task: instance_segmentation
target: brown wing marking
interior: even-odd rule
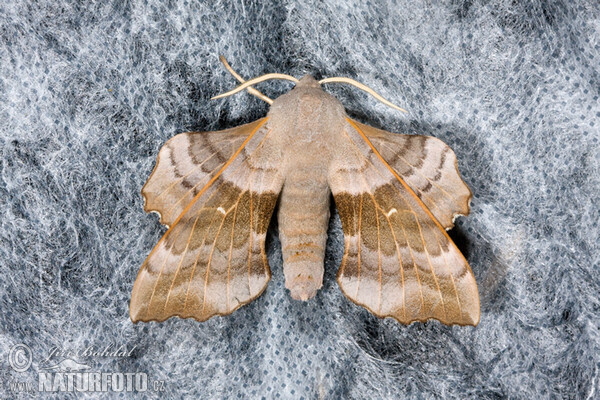
[[[479,300],[475,281],[467,262],[454,245],[445,230],[425,203],[387,163],[357,126],[350,121],[346,132],[348,143],[341,153],[357,159],[343,159],[330,175],[330,184],[341,219],[345,237],[345,247],[344,256],[338,274],[338,281],[343,292],[354,302],[365,307],[380,317],[392,317],[403,323],[422,321],[433,318],[447,324],[476,325],[479,320]]]
[[[459,215],[468,215],[472,196],[471,191],[462,179],[458,170],[456,157],[452,149],[439,139],[428,136],[395,134],[366,125],[354,120],[350,120],[369,140],[371,144],[378,152],[386,162],[419,197],[432,212],[441,225],[448,229],[453,227],[454,218]]]
[[[134,285],[130,307],[130,316],[133,321],[162,321],[172,316],[190,317],[203,321],[215,315],[226,315],[260,295],[271,277],[264,247],[267,228],[282,184],[282,177],[273,165],[272,151],[265,149],[269,130],[261,128],[264,123],[257,125],[231,157],[212,177],[174,222],[152,251],[142,266]]]
[[[264,124],[265,118],[233,128],[214,132],[190,132],[178,134],[165,143],[158,155],[156,164],[150,176],[142,189],[145,211],[149,212],[153,211],[159,213],[161,222],[169,227],[197,194],[226,163],[256,127]]]

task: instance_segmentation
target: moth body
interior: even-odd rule
[[[282,246],[284,272],[286,285],[295,300],[307,300],[313,297],[322,285],[324,269],[324,260],[328,223],[330,215],[329,209],[331,192],[327,181],[329,162],[332,158],[331,151],[344,121],[345,113],[340,102],[322,90],[317,81],[306,75],[293,90],[273,101],[268,123],[273,135],[282,136],[276,139],[284,142],[285,178],[280,196],[280,201],[278,214],[279,234]]]

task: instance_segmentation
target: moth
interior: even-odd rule
[[[226,315],[257,298],[265,290],[271,275],[265,251],[265,239],[270,220],[279,201],[277,216],[282,250],[285,285],[293,299],[307,300],[315,296],[323,281],[325,251],[331,196],[341,220],[345,244],[344,254],[337,275],[340,288],[349,299],[381,318],[390,317],[404,324],[435,319],[445,324],[477,325],[480,318],[479,296],[475,278],[466,260],[447,234],[457,216],[469,214],[471,191],[459,175],[455,153],[439,139],[426,136],[395,134],[369,126],[349,118],[340,102],[321,88],[322,83],[345,82],[363,89],[384,103],[397,108],[368,87],[348,78],[329,78],[319,81],[308,75],[299,80],[288,75],[269,74],[245,81],[220,57],[226,68],[243,84],[215,99],[246,90],[271,104],[267,116],[251,123],[216,132],[193,132],[178,134],[167,142],[159,152],[155,168],[142,190],[146,211],[158,212],[161,223],[169,227],[142,265],[134,285],[130,305],[130,317],[133,322],[163,321],[173,316],[204,321],[216,315]],[[268,79],[286,79],[296,83],[291,91],[273,100],[255,89],[253,85]]]

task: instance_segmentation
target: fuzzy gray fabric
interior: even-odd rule
[[[15,397],[13,382],[31,382],[37,391],[38,375],[53,347],[79,353],[87,347],[124,346],[132,351],[127,357],[56,354],[50,362],[68,359],[89,365],[92,371],[145,372],[151,381],[164,381],[164,393],[148,389],[144,397],[257,398],[600,398],[600,339],[600,204],[600,7],[597,1],[400,1],[396,2],[360,1],[211,2],[146,0],[83,2],[64,0],[9,0],[0,4],[0,213],[0,356],[0,397]],[[245,93],[212,102],[209,98],[238,84],[217,61],[221,52],[246,79],[270,72],[321,77],[346,76],[361,81],[410,112],[405,116],[349,86],[330,85],[325,89],[339,98],[353,118],[389,131],[437,136],[457,153],[460,171],[474,193],[471,216],[461,218],[451,234],[469,261],[480,288],[482,318],[478,327],[448,327],[434,321],[403,326],[392,320],[379,320],[344,297],[334,280],[343,252],[343,238],[337,213],[331,219],[324,286],[315,298],[307,303],[292,300],[284,287],[280,244],[272,221],[266,245],[273,276],[263,296],[232,314],[202,323],[174,318],[162,323],[132,324],[127,313],[131,290],[140,265],[164,231],[155,216],[143,213],[140,190],[151,171],[162,143],[181,131],[225,129],[265,116],[269,105]],[[33,364],[24,373],[13,369],[8,360],[14,345],[24,343],[31,349]],[[268,95],[275,98],[292,87],[288,82],[274,81],[257,86]],[[73,397],[114,397],[119,393],[69,393]]]

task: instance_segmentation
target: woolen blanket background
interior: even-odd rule
[[[131,357],[53,357],[52,364],[68,358],[90,365],[92,371],[146,372],[150,380],[164,380],[166,393],[144,392],[145,397],[258,398],[598,398],[600,394],[600,237],[599,233],[600,155],[600,7],[596,1],[397,1],[287,1],[281,2],[109,1],[99,2],[11,0],[0,5],[0,225],[0,396],[12,396],[9,382],[26,381],[37,387],[37,374],[53,346],[72,351],[109,345],[135,347]],[[276,220],[272,222],[266,244],[273,277],[263,296],[229,316],[200,323],[188,319],[133,325],[127,316],[130,294],[139,266],[165,230],[155,216],[143,213],[140,191],[164,142],[181,131],[229,128],[264,116],[269,106],[245,92],[217,102],[208,99],[237,85],[217,60],[221,52],[246,79],[270,72],[321,77],[346,76],[361,81],[410,112],[405,116],[351,87],[331,84],[325,88],[340,99],[352,117],[388,131],[438,136],[457,153],[461,173],[474,193],[471,215],[460,220],[451,234],[469,261],[480,288],[482,319],[478,327],[448,327],[434,321],[404,326],[392,320],[380,320],[344,298],[334,279],[344,250],[339,216],[331,217],[324,286],[314,300],[305,303],[292,300],[284,287]],[[30,346],[34,363],[26,373],[12,370],[7,359],[11,348],[20,342]],[[292,88],[289,82],[273,81],[257,87],[274,98]]]

